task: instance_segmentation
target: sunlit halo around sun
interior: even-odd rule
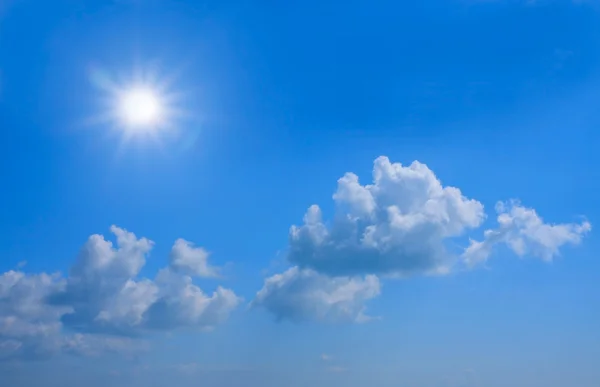
[[[130,127],[139,128],[149,127],[158,124],[161,119],[161,114],[163,109],[160,97],[156,92],[148,88],[136,87],[122,93],[118,102],[121,118],[126,125]]]

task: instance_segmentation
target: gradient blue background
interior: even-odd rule
[[[337,178],[351,170],[367,181],[375,157],[385,155],[398,162],[424,161],[445,184],[456,186],[491,209],[497,200],[516,198],[535,208],[548,222],[570,221],[583,214],[595,225],[598,218],[600,93],[600,15],[597,2],[547,1],[312,1],[292,2],[125,0],[117,1],[9,0],[0,7],[0,271],[9,270],[25,259],[28,271],[66,271],[86,238],[116,224],[157,242],[146,269],[150,274],[163,265],[172,242],[181,236],[209,249],[216,264],[233,263],[225,284],[250,301],[286,243],[289,226],[300,222],[306,208],[316,202],[330,213]],[[578,249],[567,249],[553,265],[496,254],[490,268],[451,276],[384,283],[383,295],[369,304],[371,313],[385,318],[372,324],[343,326],[277,323],[267,313],[239,310],[228,323],[209,334],[184,334],[155,342],[151,351],[133,360],[60,358],[40,363],[0,366],[0,375],[22,386],[130,385],[151,386],[240,385],[461,386],[597,386],[600,381],[600,301],[598,241],[593,232]],[[136,63],[159,62],[165,74],[178,73],[173,89],[187,92],[183,107],[203,119],[185,127],[186,140],[158,145],[144,140],[123,144],[117,133],[101,126],[83,129],[81,123],[99,111],[99,92],[90,84],[90,66],[126,74]],[[326,373],[319,355],[331,354],[347,372]],[[200,374],[188,375],[175,370],[176,365],[198,363],[207,366]]]

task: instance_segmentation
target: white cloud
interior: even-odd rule
[[[12,358],[16,356],[24,356],[38,358],[48,356],[60,350],[61,343],[59,335],[61,330],[60,317],[65,313],[69,311],[68,307],[57,308],[46,304],[45,298],[64,287],[64,281],[57,276],[44,274],[34,275],[27,275],[21,272],[10,271],[0,275],[0,358]]]
[[[22,356],[27,357],[48,355],[61,351],[72,353],[93,354],[106,351],[120,351],[139,348],[141,343],[124,336],[141,336],[149,331],[169,331],[184,328],[210,329],[223,322],[242,300],[231,290],[219,287],[210,295],[205,294],[193,281],[191,277],[169,267],[160,270],[155,280],[137,278],[154,243],[145,238],[138,238],[132,233],[114,226],[110,228],[117,241],[117,247],[100,235],[92,235],[82,248],[75,263],[65,279],[59,275],[35,274],[29,275],[13,270],[0,275],[0,357]],[[171,257],[178,254],[180,245],[176,242]],[[80,333],[66,334],[63,325]],[[192,245],[185,241],[187,248]]]
[[[196,247],[191,243],[182,239],[178,239],[172,248],[170,256],[170,266],[176,271],[188,275],[202,277],[214,277],[218,275],[217,269],[208,265],[208,259],[209,253],[201,247]]]
[[[534,210],[523,207],[515,202],[497,205],[499,229],[486,231],[483,242],[472,241],[465,250],[460,247],[469,231],[478,229],[486,218],[483,205],[479,201],[465,197],[458,188],[443,185],[433,172],[425,165],[416,161],[407,166],[391,162],[384,156],[375,159],[372,184],[361,185],[357,175],[348,172],[338,180],[338,188],[333,196],[335,211],[332,221],[325,221],[319,206],[311,205],[304,217],[304,224],[290,228],[287,260],[294,267],[286,272],[266,279],[263,288],[257,295],[253,303],[264,307],[279,319],[306,320],[356,321],[363,319],[362,310],[365,301],[379,294],[379,281],[375,275],[391,278],[401,278],[413,275],[448,274],[459,265],[471,265],[486,260],[497,243],[506,243],[518,256],[533,255],[548,261],[559,254],[559,248],[568,243],[576,245],[591,228],[588,222],[552,225],[544,223]],[[338,304],[330,302],[330,295],[343,288],[346,302]]]
[[[163,269],[156,278],[156,283],[160,288],[157,299],[147,311],[145,326],[152,329],[165,329],[169,330],[178,327],[197,327],[205,329],[209,329],[225,321],[229,315],[239,304],[242,300],[232,291],[219,286],[210,296],[206,294],[197,286],[193,284],[191,277],[175,273],[168,269]]]
[[[447,240],[462,235],[467,229],[479,227],[484,218],[483,205],[477,201],[464,197],[459,189],[442,185],[433,172],[425,165],[415,161],[407,168],[398,163],[392,163],[385,157],[380,157],[374,162],[373,183],[369,185],[361,185],[356,174],[348,173],[338,181],[338,188],[333,197],[336,205],[336,215],[329,226],[323,222],[320,208],[315,205],[310,207],[304,218],[304,225],[291,227],[288,261],[305,268],[310,268],[329,275],[356,275],[373,274],[404,275],[418,273],[436,272],[451,264],[445,245]]]
[[[380,292],[380,283],[377,277],[373,275],[369,275],[364,278],[336,277],[332,278],[318,273],[313,270],[294,267],[281,274],[277,274],[265,280],[264,286],[257,294],[252,303],[252,307],[263,307],[273,314],[280,320],[287,319],[297,322],[309,320],[314,320],[324,322],[365,322],[371,318],[365,314],[365,302],[377,296]]]
[[[60,318],[73,310],[67,306],[55,306],[47,303],[47,298],[64,288],[66,282],[59,275],[35,274],[29,275],[22,272],[10,271],[0,275],[0,359],[7,360],[18,358],[37,359],[49,357],[62,351],[69,353],[92,355],[107,351],[131,352],[140,348],[143,344],[126,338],[118,337],[107,337],[64,333]]]
[[[496,207],[498,215],[497,220],[499,225],[497,229],[486,230],[482,241],[471,240],[470,246],[465,250],[463,257],[466,263],[470,266],[486,261],[489,257],[495,245],[501,243],[505,244],[516,254],[521,257],[527,255],[540,258],[545,261],[551,261],[560,254],[559,249],[566,244],[579,244],[584,235],[591,230],[591,224],[586,221],[579,223],[549,224],[544,222],[534,209],[524,207],[517,202],[513,201],[508,203],[499,202]]]
[[[153,243],[145,238],[137,239],[134,234],[114,226],[110,229],[117,237],[117,248],[113,247],[111,242],[98,235],[91,236],[82,250],[67,282],[66,290],[55,298],[57,303],[71,305],[74,309],[72,314],[64,316],[63,321],[71,327],[84,332],[98,332],[126,334],[138,334],[147,329],[171,330],[184,327],[193,327],[208,329],[225,320],[229,314],[241,301],[232,291],[220,287],[210,296],[206,295],[193,281],[192,277],[179,272],[185,269],[190,269],[198,262],[197,255],[202,249],[192,247],[189,242],[178,240],[172,248],[170,267],[160,270],[155,280],[137,278]],[[208,268],[205,255],[202,259],[204,268]]]
[[[65,290],[52,296],[55,304],[72,306],[73,312],[63,317],[63,322],[75,329],[83,331],[112,330],[124,333],[132,328],[141,324],[146,310],[156,301],[157,287],[153,282],[145,279],[137,280],[136,278],[146,261],[146,257],[154,244],[145,238],[137,239],[135,235],[112,225],[111,232],[116,236],[118,248],[114,248],[112,242],[106,240],[100,235],[91,235],[82,248],[66,280]]]

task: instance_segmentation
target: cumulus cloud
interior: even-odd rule
[[[332,220],[325,220],[318,204],[310,206],[304,217],[303,225],[290,228],[287,260],[294,267],[283,273],[267,278],[253,303],[264,307],[278,318],[298,321],[306,319],[348,321],[363,321],[364,302],[379,294],[380,285],[377,276],[392,278],[403,278],[413,275],[447,274],[457,267],[466,264],[470,266],[487,259],[495,245],[505,242],[518,256],[533,255],[548,261],[559,254],[560,247],[568,243],[576,245],[591,228],[589,222],[550,225],[544,222],[533,209],[526,208],[514,201],[497,205],[499,229],[485,231],[484,240],[467,242],[466,237],[481,226],[486,218],[483,204],[474,199],[468,198],[458,188],[444,185],[426,165],[416,161],[406,167],[383,156],[375,159],[371,184],[361,184],[357,175],[348,172],[338,180],[338,186],[333,198],[335,208]],[[356,292],[344,291],[346,303],[330,303],[330,295],[347,284],[349,289],[362,289]]]
[[[226,320],[233,309],[238,306],[241,300],[233,291],[219,286],[211,295],[206,294],[197,286],[193,284],[191,277],[178,274],[164,268],[157,277],[156,282],[160,289],[155,302],[147,309],[145,326],[152,329],[172,329],[178,327],[197,327],[205,329],[210,329]]]
[[[482,241],[471,240],[463,255],[465,262],[470,266],[487,261],[494,247],[499,244],[505,244],[516,254],[521,257],[527,255],[537,257],[545,261],[551,261],[560,254],[560,248],[566,244],[579,244],[585,234],[591,231],[591,224],[585,220],[580,223],[549,224],[544,222],[534,209],[524,207],[515,201],[506,203],[500,202],[496,205],[498,228],[486,230]]]
[[[171,251],[170,258],[170,266],[176,271],[184,274],[201,277],[215,277],[219,274],[217,269],[208,265],[208,259],[209,253],[201,247],[196,247],[191,243],[183,239],[178,239],[175,243]]]
[[[139,239],[132,233],[114,226],[110,229],[117,238],[117,247],[99,235],[92,235],[83,248],[66,282],[65,290],[54,298],[54,303],[72,306],[73,312],[63,317],[63,322],[72,328],[82,331],[127,334],[139,334],[151,329],[171,330],[183,327],[195,327],[208,329],[225,320],[240,301],[233,291],[219,287],[210,296],[204,293],[187,273],[194,273],[199,276],[211,273],[213,269],[206,262],[207,258],[202,249],[193,247],[189,242],[178,240],[172,248],[169,267],[161,270],[154,280],[137,278],[154,243],[144,238]]]
[[[371,319],[365,312],[364,302],[375,297],[380,293],[380,283],[378,278],[372,274],[362,278],[338,277],[332,278],[310,269],[302,269],[294,267],[281,274],[277,274],[265,280],[264,286],[257,294],[252,303],[252,307],[262,307],[275,315],[277,319],[282,320],[286,319],[297,322],[311,320],[323,322],[364,322]]]
[[[170,265],[160,271],[154,280],[138,277],[154,244],[146,238],[138,238],[132,233],[114,226],[110,229],[116,238],[116,246],[101,235],[91,235],[82,248],[68,276],[37,274],[28,275],[18,271],[10,271],[0,276],[0,356],[43,356],[62,351],[70,353],[91,354],[107,351],[120,351],[140,347],[140,343],[132,338],[153,331],[170,331],[183,328],[211,329],[226,320],[231,312],[238,306],[241,300],[233,291],[219,287],[211,294],[204,293],[188,273],[192,272],[199,276],[208,273],[207,255],[202,257],[204,271],[187,271],[188,267],[198,269],[199,248],[195,248],[188,242],[178,240],[173,247]],[[65,328],[78,333],[66,333]]]
[[[450,263],[445,243],[448,239],[462,235],[466,230],[478,227],[484,219],[483,205],[478,201],[466,198],[458,188],[444,186],[427,166],[416,161],[405,167],[398,163],[391,163],[387,157],[380,157],[374,161],[373,184],[361,185],[357,176],[350,172],[338,180],[338,188],[333,197],[336,207],[336,213],[330,226],[323,222],[320,208],[316,205],[311,206],[305,216],[303,226],[292,226],[289,239],[289,261],[294,264],[333,276],[373,274],[400,275],[433,272],[445,269]]]
[[[69,311],[69,307],[59,308],[46,305],[45,298],[64,287],[64,281],[57,275],[40,274],[36,275],[29,275],[16,271],[10,271],[0,275],[0,358],[4,359],[19,356],[38,358],[49,356],[61,349],[59,334],[61,330],[60,317]]]
[[[76,354],[95,355],[106,351],[126,353],[143,348],[144,343],[131,340],[127,338],[65,333],[60,318],[73,311],[70,306],[56,306],[48,303],[47,299],[65,288],[66,282],[60,275],[36,274],[27,274],[15,271],[10,271],[0,275],[0,360],[10,360],[18,358],[37,359],[44,359],[61,352]]]

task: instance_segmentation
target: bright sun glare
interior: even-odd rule
[[[130,127],[143,128],[155,125],[160,121],[162,108],[160,98],[153,90],[145,88],[133,88],[124,92],[119,101],[121,117],[125,124]]]
[[[175,93],[172,88],[175,77],[160,77],[153,71],[144,71],[137,69],[128,77],[118,79],[100,68],[92,68],[90,74],[91,80],[103,93],[102,97],[106,107],[98,116],[91,119],[93,123],[106,123],[121,133],[125,141],[137,137],[148,137],[158,140],[166,134],[172,134],[180,130],[180,120],[185,114],[180,105],[180,93]]]

